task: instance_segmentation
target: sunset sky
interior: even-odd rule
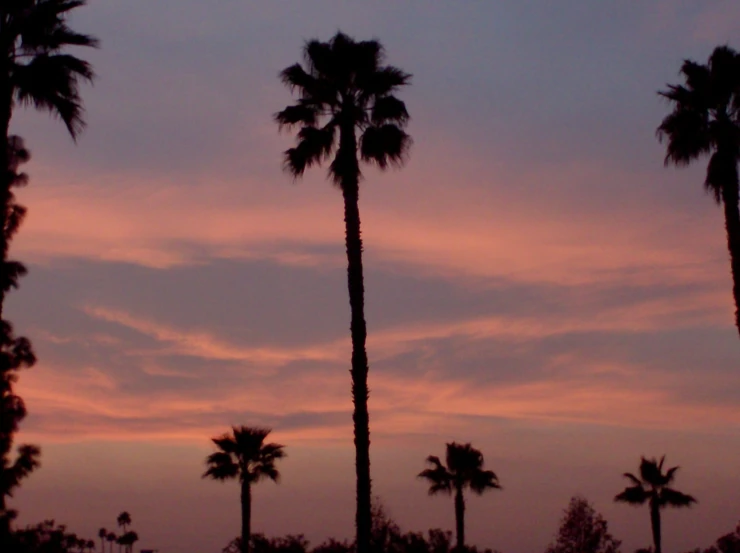
[[[413,84],[400,92],[413,118],[408,128],[415,141],[406,168],[389,173],[365,170],[360,203],[365,249],[373,490],[403,529],[454,528],[452,499],[427,496],[425,484],[415,478],[429,454],[443,455],[445,441],[473,442],[505,489],[469,499],[467,522],[469,542],[511,553],[544,551],[572,494],[582,494],[604,514],[626,553],[650,544],[649,512],[611,502],[645,454],[680,466],[676,487],[699,498],[697,507],[664,513],[664,545],[667,553],[708,546],[740,521],[740,344],[735,327],[722,211],[702,189],[705,161],[689,169],[665,168],[655,129],[670,108],[655,92],[678,80],[683,58],[704,62],[717,44],[740,47],[740,4],[737,0],[618,2],[520,0],[448,2],[93,0],[73,16],[74,29],[99,36],[102,49],[77,53],[93,62],[99,79],[83,90],[89,127],[75,146],[62,125],[43,114],[17,111],[11,131],[24,136],[32,153],[30,186],[18,194],[30,213],[11,249],[13,256],[27,263],[31,273],[8,299],[7,317],[33,342],[40,361],[18,384],[30,412],[17,439],[43,446],[43,464],[12,500],[24,524],[52,518],[91,538],[102,525],[113,530],[118,512],[129,510],[143,547],[166,553],[218,553],[239,531],[239,486],[200,480],[211,438],[235,424],[268,425],[287,452],[281,485],[261,484],[256,489],[252,529],[274,535],[303,533],[312,541],[353,537],[354,477],[349,370],[350,340],[341,195],[317,168],[296,183],[281,170],[281,152],[293,143],[290,133],[279,134],[271,116],[292,101],[276,75],[299,59],[305,39],[328,39],[339,29],[358,39],[379,38],[390,62],[413,74]]]

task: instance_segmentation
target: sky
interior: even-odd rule
[[[129,510],[143,547],[166,553],[218,553],[239,531],[239,486],[201,480],[211,438],[236,425],[266,425],[286,448],[281,484],[261,483],[254,492],[253,529],[270,535],[303,534],[313,542],[353,536],[354,478],[349,370],[350,342],[341,194],[318,168],[295,182],[281,170],[281,153],[293,143],[290,133],[279,133],[271,117],[293,99],[276,75],[300,59],[305,39],[328,39],[339,29],[359,39],[379,38],[389,62],[413,74],[413,84],[402,91],[415,145],[401,171],[364,170],[360,204],[365,251],[373,491],[404,530],[454,529],[452,499],[429,496],[417,477],[428,455],[443,455],[446,441],[472,442],[499,477],[503,490],[468,499],[467,536],[471,543],[509,553],[544,551],[571,496],[581,494],[593,503],[627,551],[650,544],[649,513],[611,501],[627,483],[621,473],[637,470],[640,456],[666,456],[668,466],[680,465],[676,486],[700,500],[693,509],[666,511],[663,546],[668,553],[708,546],[740,520],[740,351],[733,313],[722,211],[702,189],[705,160],[687,169],[665,168],[655,129],[670,108],[655,92],[678,80],[682,59],[704,60],[720,43],[740,48],[740,4],[733,0],[563,1],[370,2],[312,1],[93,0],[72,18],[74,28],[100,37],[100,50],[79,52],[95,65],[97,82],[83,89],[88,127],[76,144],[45,114],[16,111],[12,126],[32,151],[29,186],[18,194],[30,213],[11,250],[31,271],[7,302],[7,317],[33,341],[40,362],[21,376],[18,388],[30,411],[17,440],[42,445],[44,466],[27,481],[12,502],[24,524],[52,518],[91,538],[101,526],[113,529],[118,512]]]

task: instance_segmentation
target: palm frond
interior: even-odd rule
[[[479,495],[490,489],[502,489],[502,488],[495,473],[489,470],[480,470],[482,471],[477,471],[470,475],[469,484],[470,489],[475,493]]]
[[[366,76],[364,82],[358,83],[364,97],[368,98],[385,96],[390,94],[402,86],[410,84],[412,75],[392,66],[386,66],[379,69],[372,74]]]
[[[642,505],[649,499],[650,495],[642,486],[634,486],[627,488],[615,497],[613,501],[627,503],[633,505]]]
[[[298,124],[312,127],[316,125],[319,113],[315,106],[300,102],[298,104],[287,107],[274,115],[274,119],[281,131],[284,127],[290,128]]]
[[[697,502],[697,500],[692,496],[678,491],[668,487],[664,487],[661,491],[659,497],[659,502],[660,506],[678,507],[676,508],[687,507]]]
[[[642,456],[640,466],[640,476],[643,482],[645,482],[655,487],[660,486],[663,480],[663,476],[657,462],[656,458],[648,459]]]
[[[674,479],[675,478],[675,474],[679,469],[681,467],[676,466],[669,469],[666,473],[664,478],[664,482],[666,485],[671,483]]]
[[[624,473],[623,476],[627,478],[636,486],[642,486],[642,484],[641,480],[631,473]]]
[[[330,155],[334,141],[334,135],[333,128],[324,128],[320,129],[313,127],[304,127],[299,131],[298,138],[298,142],[296,146],[287,150],[284,155],[283,169],[295,177],[301,176],[307,168],[320,163]]]
[[[412,143],[411,137],[398,126],[391,124],[387,124],[380,126],[370,126],[363,132],[360,142],[360,152],[362,160],[368,162],[376,164],[381,170],[385,170],[391,165],[397,167],[402,166],[406,159]]]
[[[32,105],[39,109],[46,110],[63,121],[72,137],[76,138],[85,126],[81,101],[78,90],[79,80],[93,81],[94,75],[90,64],[71,55],[62,54],[44,55],[35,56],[29,64],[16,66],[13,76],[13,82],[18,100],[21,104]]]
[[[404,102],[392,95],[378,97],[373,106],[371,116],[371,120],[374,125],[381,125],[389,122],[398,124],[403,127],[409,120],[409,115]]]

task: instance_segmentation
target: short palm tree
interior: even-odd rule
[[[662,473],[665,457],[664,455],[660,460],[641,458],[639,478],[632,473],[624,473],[624,477],[630,479],[631,485],[615,497],[615,501],[637,506],[648,503],[650,510],[651,525],[654,544],[654,553],[661,553],[661,527],[660,510],[666,507],[687,507],[696,502],[695,498],[669,487],[672,482],[679,467],[673,467]]]
[[[364,287],[359,206],[360,160],[383,169],[403,164],[411,142],[409,135],[403,130],[409,119],[405,104],[394,95],[399,88],[409,83],[411,76],[395,67],[384,64],[384,51],[380,43],[374,40],[357,42],[339,31],[328,43],[310,39],[304,46],[305,66],[296,63],[282,71],[280,77],[289,90],[298,92],[298,101],[276,114],[275,119],[281,129],[298,127],[296,146],[285,151],[284,168],[295,177],[302,176],[306,168],[331,160],[327,175],[343,194],[346,250],[348,262],[348,284],[351,315],[351,334],[352,348],[351,369],[357,493],[356,525],[358,553],[368,553],[371,527],[371,492],[369,439],[367,334],[364,310]]]
[[[426,461],[430,466],[417,476],[430,482],[429,494],[434,495],[438,493],[455,494],[456,542],[457,551],[463,551],[465,542],[465,528],[464,519],[465,507],[464,492],[466,488],[479,495],[490,489],[502,489],[495,472],[483,469],[484,461],[482,453],[478,450],[472,447],[470,443],[462,444],[452,442],[446,444],[446,467],[437,456],[429,456]]]
[[[251,486],[264,478],[279,482],[279,472],[275,466],[276,460],[286,457],[283,445],[273,443],[265,444],[264,441],[270,432],[270,429],[241,426],[232,428],[232,432],[212,439],[218,450],[206,458],[207,469],[202,477],[222,481],[238,478],[241,484],[241,507],[242,511],[241,530],[241,553],[249,553],[249,546],[251,531]]]
[[[657,130],[658,138],[667,140],[666,164],[685,166],[705,155],[710,155],[705,182],[706,189],[711,192],[717,202],[723,204],[728,248],[730,256],[735,308],[735,324],[740,333],[740,225],[738,171],[740,159],[740,54],[725,45],[714,50],[706,65],[687,60],[682,64],[681,71],[686,84],[672,85],[658,93],[672,103],[673,111],[665,117]]]
[[[93,71],[88,63],[66,52],[69,46],[97,46],[97,39],[75,32],[66,25],[69,12],[86,4],[86,0],[4,0],[0,5],[0,125],[1,138],[0,149],[0,229],[6,229],[10,203],[10,190],[13,178],[10,169],[9,157],[10,123],[14,108],[19,105],[30,105],[49,112],[62,120],[72,137],[76,138],[84,126],[83,113],[78,87],[80,81],[93,81]],[[15,263],[3,268],[4,279],[14,283],[19,265]],[[0,232],[0,262],[7,263],[8,238]],[[0,291],[0,318],[7,288],[4,281]]]
[[[105,541],[107,537],[108,532],[107,529],[101,527],[98,532],[98,537],[100,538],[101,542],[101,553],[105,553]]]
[[[118,539],[115,533],[113,532],[108,532],[106,539],[109,543],[109,549],[110,553],[113,553],[113,543]]]

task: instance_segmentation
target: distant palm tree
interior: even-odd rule
[[[251,533],[251,486],[266,478],[278,483],[280,475],[275,465],[275,461],[286,456],[283,445],[273,443],[265,444],[264,441],[271,429],[241,426],[232,428],[232,432],[212,439],[218,450],[207,457],[206,461],[207,469],[201,477],[222,481],[238,478],[241,484],[241,506],[242,510],[241,539],[242,553],[249,553],[249,545]]]
[[[128,531],[119,538],[119,543],[125,547],[125,551],[131,553],[133,548],[134,543],[139,540],[138,534],[134,531]]]
[[[684,85],[668,85],[668,89],[658,93],[672,103],[673,111],[664,118],[657,130],[658,138],[667,140],[667,153],[664,163],[685,166],[705,155],[710,155],[705,182],[706,189],[711,192],[717,202],[723,204],[728,248],[730,256],[735,308],[735,324],[740,333],[740,227],[738,165],[740,161],[740,55],[727,46],[716,47],[705,66],[689,60],[684,61],[680,72],[686,80]]]
[[[109,543],[110,553],[113,553],[113,544],[117,539],[117,537],[115,533],[111,532],[109,532],[106,537],[106,539]]]
[[[10,123],[14,108],[18,105],[32,105],[36,108],[48,111],[63,121],[72,137],[76,138],[84,126],[83,111],[78,89],[79,81],[92,81],[94,75],[88,63],[66,52],[68,47],[97,46],[97,40],[90,36],[74,32],[66,25],[69,11],[86,4],[86,0],[15,0],[0,2],[0,58],[3,62],[0,66],[0,180],[0,229],[7,228],[12,180],[9,159]],[[0,233],[0,262],[7,262],[8,240],[4,233]],[[12,281],[19,276],[13,272],[19,268],[18,264],[11,264],[1,272]],[[0,318],[7,288],[0,285]]]
[[[299,97],[296,103],[275,114],[275,120],[281,128],[299,127],[296,146],[285,151],[284,168],[295,177],[302,176],[305,170],[333,158],[329,167],[329,177],[342,191],[344,202],[345,237],[348,262],[348,284],[351,313],[351,330],[352,352],[351,367],[354,432],[356,452],[357,501],[356,522],[358,553],[368,553],[371,527],[371,488],[369,446],[368,382],[368,362],[366,350],[366,323],[364,313],[364,288],[359,206],[359,183],[362,177],[358,158],[383,170],[391,165],[398,166],[403,164],[411,142],[409,135],[403,129],[410,118],[405,103],[393,95],[401,86],[409,84],[411,76],[395,67],[383,65],[384,51],[380,43],[374,40],[357,42],[339,31],[328,43],[310,39],[304,46],[305,69],[301,64],[295,64],[280,72],[281,81],[292,91],[297,89]]]
[[[649,460],[644,457],[641,458],[639,478],[631,473],[624,473],[625,477],[629,479],[632,485],[628,487],[615,497],[615,501],[637,506],[648,503],[650,510],[651,525],[655,549],[654,553],[661,553],[661,528],[660,509],[667,507],[687,507],[696,502],[695,498],[667,486],[672,483],[679,466],[668,469],[666,473],[662,473],[665,456],[662,456],[659,462],[654,458]]]
[[[117,522],[118,526],[123,528],[124,533],[128,532],[127,531],[127,527],[131,524],[131,518],[130,514],[126,511],[119,513],[117,518]]]
[[[100,538],[101,542],[101,553],[105,553],[105,541],[107,537],[108,533],[107,529],[103,528],[100,528],[98,532],[98,537]]]
[[[482,453],[478,450],[472,447],[470,443],[462,444],[452,442],[446,444],[446,467],[437,456],[429,456],[426,461],[431,467],[421,472],[418,477],[426,480],[430,483],[429,494],[445,493],[451,495],[454,490],[455,496],[456,540],[456,550],[460,552],[464,550],[465,545],[465,532],[464,515],[465,509],[464,490],[467,488],[479,495],[490,489],[502,489],[495,472],[483,469],[484,461]]]
[[[86,549],[90,552],[88,553],[92,553],[95,547],[95,541],[91,539],[88,539],[86,543]]]

